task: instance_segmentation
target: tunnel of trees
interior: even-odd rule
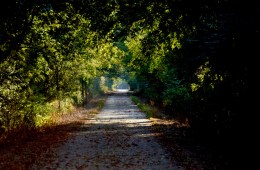
[[[89,96],[108,91],[114,88],[123,80],[127,81],[131,89],[163,109],[168,115],[186,117],[195,133],[202,134],[208,138],[212,138],[228,142],[230,138],[237,137],[242,130],[241,125],[241,120],[247,121],[248,117],[252,117],[247,108],[249,89],[248,77],[250,69],[249,65],[253,55],[253,39],[259,32],[259,28],[256,22],[259,12],[259,3],[247,2],[232,0],[196,0],[105,0],[58,0],[54,1],[44,0],[8,0],[0,8],[0,135],[11,130],[19,128],[34,128],[41,125],[52,112],[64,112],[74,105],[83,105]]]

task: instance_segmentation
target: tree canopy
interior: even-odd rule
[[[55,102],[58,102],[58,109],[68,106],[70,102],[76,104],[84,102],[84,97],[96,90],[106,91],[114,87],[119,82],[119,78],[128,82],[132,90],[139,91],[139,94],[161,107],[170,115],[187,117],[192,126],[198,128],[200,132],[207,133],[217,137],[225,137],[237,132],[241,118],[247,114],[246,104],[249,91],[249,73],[253,49],[253,38],[259,34],[259,25],[255,24],[259,16],[259,3],[243,2],[232,0],[221,1],[217,0],[208,1],[204,0],[166,0],[162,1],[154,0],[113,0],[101,1],[91,0],[43,1],[21,0],[10,0],[0,7],[0,132],[4,132],[14,128],[18,128],[25,125],[31,128],[36,126],[40,120],[54,110]]]

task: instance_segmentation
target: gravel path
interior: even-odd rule
[[[64,144],[55,150],[55,156],[50,156],[44,160],[40,160],[31,169],[71,169],[110,170],[124,170],[128,169],[135,170],[165,170],[163,169],[171,170],[184,169],[176,165],[176,164],[167,154],[165,150],[157,142],[154,138],[154,134],[149,131],[149,126],[151,126],[151,122],[146,117],[144,113],[140,112],[136,105],[134,105],[126,94],[120,93],[109,96],[102,111],[90,120],[86,120],[84,124],[79,131],[77,131],[74,137],[64,142]]]

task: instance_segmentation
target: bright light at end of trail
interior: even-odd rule
[[[116,89],[116,91],[121,93],[125,93],[129,91],[128,89]]]

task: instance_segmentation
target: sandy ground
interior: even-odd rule
[[[133,104],[128,96],[125,93],[121,92],[109,96],[101,112],[91,119],[86,115],[84,123],[78,131],[74,133],[73,137],[64,142],[64,144],[57,148],[47,157],[42,158],[35,163],[32,167],[32,169],[71,169],[110,170],[124,170],[128,169],[135,170],[174,170],[185,169],[177,165],[178,164],[173,160],[172,160],[166,151],[156,140],[153,133],[149,129],[151,123],[149,119],[147,119],[144,113],[140,112],[136,105]]]

